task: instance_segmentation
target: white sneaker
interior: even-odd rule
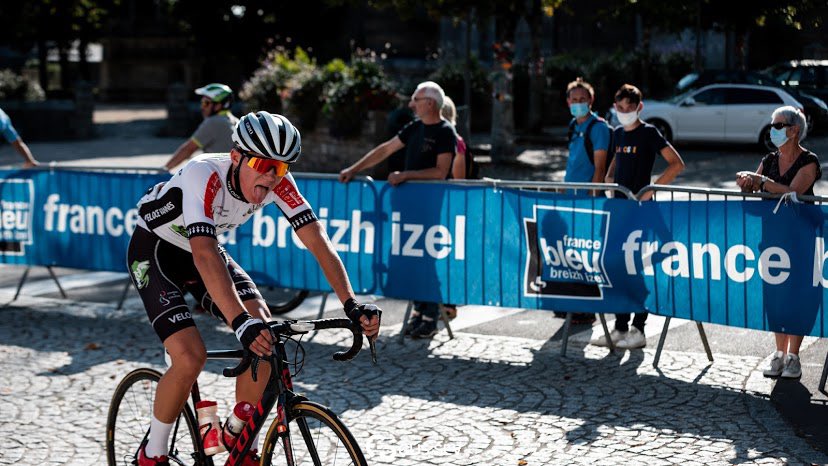
[[[776,351],[773,355],[768,367],[762,372],[765,377],[778,377],[782,374],[785,364],[785,353],[781,351]]]
[[[784,369],[781,374],[781,378],[792,379],[796,379],[800,378],[802,374],[801,367],[801,363],[798,355],[792,354],[788,354],[785,360],[785,364]]]
[[[618,330],[613,329],[610,334],[610,339],[614,345],[618,345],[616,344],[625,337],[628,332],[622,332]],[[607,339],[605,334],[603,334],[597,338],[590,341],[591,345],[603,347],[608,347]]]
[[[634,327],[631,327],[629,331],[624,338],[616,343],[616,347],[620,349],[635,349],[642,348],[646,346],[646,340],[644,335],[641,331]]]

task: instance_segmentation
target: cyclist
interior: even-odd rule
[[[206,310],[230,325],[244,348],[260,356],[269,355],[272,341],[265,323],[270,316],[266,305],[252,280],[218,243],[217,236],[244,223],[259,209],[274,202],[290,222],[297,235],[319,263],[328,281],[342,303],[349,318],[361,323],[365,335],[375,338],[379,331],[378,307],[357,303],[344,267],[312,209],[299,191],[288,169],[299,157],[301,150],[301,134],[284,116],[263,112],[245,114],[236,126],[232,138],[235,145],[229,154],[203,154],[190,161],[168,181],[150,188],[138,204],[138,222],[128,248],[127,261],[133,282],[140,294],[151,324],[171,357],[172,364],[158,383],[148,441],[139,448],[138,466],[167,464],[168,438],[174,422],[185,404],[191,387],[205,364],[206,348],[182,296],[189,291]],[[236,401],[258,402],[269,377],[269,364],[260,364],[258,370],[258,382],[254,383],[249,373],[236,378]],[[257,451],[250,451],[243,464],[258,464]]]
[[[201,114],[204,119],[190,138],[179,147],[163,168],[169,171],[185,161],[199,148],[206,153],[228,152],[233,146],[231,135],[238,120],[230,111],[233,100],[232,90],[229,86],[218,83],[212,83],[195,90],[195,94],[201,95]]]

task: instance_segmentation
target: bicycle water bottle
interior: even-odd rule
[[[222,433],[222,441],[227,450],[231,450],[234,446],[240,433],[252,415],[254,409],[253,405],[245,401],[242,401],[236,404],[225,424]]]
[[[197,403],[196,406],[200,435],[202,439],[205,454],[209,456],[225,451],[225,448],[221,441],[221,433],[220,421],[217,412],[217,402],[202,400]]]

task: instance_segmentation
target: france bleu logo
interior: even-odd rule
[[[544,206],[534,205],[532,218],[524,218],[524,223],[527,246],[524,279],[524,295],[530,297],[566,298],[571,299],[603,299],[602,288],[611,287],[609,278],[605,271],[604,262],[607,234],[609,230],[610,213],[598,210],[553,206]]]
[[[34,185],[31,179],[10,179],[0,180],[0,223],[2,227],[0,231],[0,254],[18,256],[25,254],[25,245],[32,245],[32,227],[34,192]]]

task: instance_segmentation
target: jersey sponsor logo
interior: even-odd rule
[[[139,261],[135,260],[130,266],[132,274],[136,284],[136,288],[140,290],[146,287],[149,281],[148,270],[149,272],[150,265],[148,260],[144,261]]]
[[[175,233],[185,238],[188,238],[188,234],[186,228],[180,225],[172,224],[171,223],[170,228],[174,233]]]
[[[180,187],[172,187],[165,193],[156,199],[147,201],[139,206],[139,214],[151,230],[158,228],[174,220],[183,214],[182,203],[183,193]]]
[[[170,299],[179,299],[181,296],[178,291],[172,290],[174,291],[161,291],[159,298],[159,302],[162,306],[166,307],[171,303]]]
[[[175,205],[171,202],[168,202],[162,206],[147,213],[142,215],[143,219],[148,223],[170,212],[175,209]]]
[[[214,172],[209,179],[205,188],[204,205],[204,213],[208,218],[213,219],[213,209],[212,205],[218,192],[221,188],[221,182],[217,173]]]
[[[244,289],[239,289],[237,290],[237,294],[240,298],[244,298],[246,296],[258,296],[258,294],[257,289],[253,288],[242,288]]]
[[[190,319],[192,318],[190,313],[189,311],[185,311],[185,312],[178,313],[170,317],[168,317],[168,319],[171,323],[175,323]]]
[[[295,187],[288,179],[284,178],[274,189],[274,191],[280,199],[288,205],[291,209],[295,209],[304,203],[304,200]]]

